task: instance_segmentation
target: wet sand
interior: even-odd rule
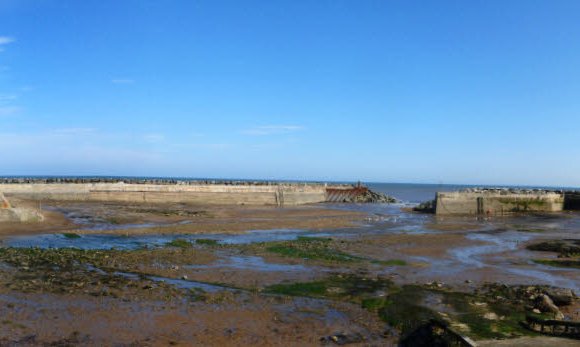
[[[157,346],[178,345],[182,346],[203,345],[219,346],[230,345],[280,346],[295,345],[320,346],[319,339],[330,331],[362,331],[370,336],[374,330],[380,335],[382,324],[378,318],[354,304],[332,303],[311,299],[286,301],[282,299],[256,296],[247,296],[243,302],[233,299],[223,298],[213,303],[196,302],[190,303],[179,300],[124,302],[110,298],[94,298],[81,295],[68,295],[64,301],[62,295],[44,294],[0,294],[0,313],[5,321],[0,327],[0,346],[13,342],[18,345],[48,343],[67,342],[71,345],[122,345]],[[381,338],[381,345],[395,342]]]
[[[67,231],[84,234],[96,233],[125,234],[149,234],[238,233],[250,230],[287,229],[331,229],[357,226],[365,220],[366,214],[359,212],[323,208],[319,205],[311,205],[281,208],[270,206],[229,206],[173,204],[151,205],[86,202],[54,202],[42,202],[42,210],[46,221],[35,223],[0,223],[0,236],[23,235]],[[19,200],[13,203],[16,206],[38,206],[37,202]]]

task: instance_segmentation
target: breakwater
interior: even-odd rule
[[[231,181],[207,181],[143,179],[57,178],[29,179],[25,178],[0,178],[0,191],[7,196],[17,196],[37,200],[111,201],[157,203],[173,202],[178,203],[257,205],[297,205],[327,202],[389,202],[394,200],[376,193],[361,185],[312,183],[298,183]]]
[[[434,211],[438,215],[502,215],[514,213],[529,212],[561,212],[565,210],[580,210],[580,192],[572,191],[511,189],[502,188],[494,189],[490,188],[480,189],[475,188],[456,192],[438,192],[436,195]]]

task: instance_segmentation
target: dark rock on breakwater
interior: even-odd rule
[[[432,200],[421,203],[413,208],[413,211],[417,212],[428,213],[435,213],[436,209],[436,200]]]

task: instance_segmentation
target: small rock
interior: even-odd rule
[[[344,292],[344,290],[342,288],[338,287],[330,287],[325,291],[329,294],[340,294]]]
[[[187,280],[188,278],[188,276],[186,275],[184,275],[180,278],[183,280]]]
[[[384,297],[388,294],[384,291],[380,290],[377,291],[373,294],[378,297]]]
[[[532,310],[533,313],[540,314],[541,312],[539,309],[535,308]]]
[[[343,345],[355,343],[360,343],[364,341],[365,340],[363,336],[359,333],[349,334],[345,334],[339,333],[341,334],[337,334],[321,338],[320,341],[323,342],[333,342],[338,345]]]
[[[540,294],[542,295],[539,295],[536,304],[536,308],[540,310],[541,312],[545,312],[554,314],[555,319],[563,319],[564,317],[557,306],[554,303],[550,297],[544,294]]]
[[[499,318],[496,313],[492,312],[488,312],[483,315],[484,320],[485,319],[490,320],[498,320]]]
[[[572,304],[575,298],[575,294],[572,290],[563,288],[551,288],[546,290],[546,294],[551,298],[555,305],[560,306],[566,306]]]

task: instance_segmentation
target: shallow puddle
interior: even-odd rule
[[[262,257],[254,256],[230,256],[215,263],[206,265],[192,265],[184,266],[184,268],[193,269],[229,268],[244,270],[268,272],[300,272],[310,269],[302,265],[280,264],[265,262]]]
[[[473,267],[480,268],[488,265],[482,260],[481,256],[515,250],[518,249],[520,244],[531,239],[531,236],[522,233],[510,232],[507,232],[496,235],[475,233],[466,235],[466,238],[473,241],[482,241],[488,243],[488,244],[457,248],[449,250],[448,253],[460,262]]]

